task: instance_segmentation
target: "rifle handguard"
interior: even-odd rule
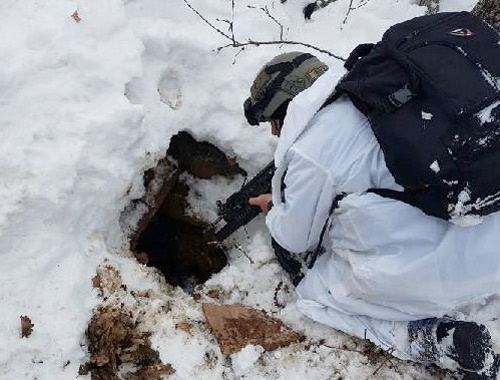
[[[247,224],[261,212],[260,207],[248,205],[249,198],[271,192],[271,180],[275,171],[274,162],[272,161],[254,177],[250,181],[243,185],[239,191],[231,195],[224,203],[218,200],[217,204],[219,219],[213,224],[209,230],[216,240],[220,241],[224,240],[238,229]],[[221,220],[227,222],[223,227],[217,228]]]

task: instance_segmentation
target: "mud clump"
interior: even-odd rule
[[[181,170],[186,171],[198,178],[208,179],[214,176],[219,175],[231,177],[237,174],[246,175],[246,172],[239,167],[233,158],[228,158],[222,151],[212,144],[204,141],[198,142],[188,132],[182,132],[172,137],[169,148],[167,153],[177,161]]]
[[[186,132],[181,132],[172,138],[166,157],[158,162],[157,167],[144,172],[145,195],[140,199],[135,199],[125,213],[142,215],[138,223],[131,228],[135,231],[131,236],[131,249],[141,263],[158,268],[162,272],[169,283],[180,286],[190,292],[198,284],[205,282],[212,274],[220,271],[227,263],[227,258],[222,244],[213,241],[212,237],[205,234],[209,226],[207,222],[187,213],[189,188],[181,179],[186,175],[202,179],[208,179],[217,175],[229,177],[246,173],[236,164],[234,159],[227,157],[220,149],[208,142],[199,142]]]
[[[79,374],[84,375],[91,373],[91,380],[153,380],[160,379],[164,376],[174,374],[175,370],[168,364],[164,364],[160,361],[158,352],[152,349],[149,334],[139,332],[136,325],[129,314],[122,310],[111,306],[97,308],[86,330],[86,334],[90,355],[90,361],[80,367]],[[136,370],[132,372],[122,373],[120,368],[124,364],[131,364],[135,366]]]

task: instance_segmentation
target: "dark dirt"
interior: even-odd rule
[[[189,188],[181,179],[184,172],[197,178],[208,179],[218,175],[232,177],[238,174],[246,174],[236,163],[234,158],[229,158],[217,147],[207,142],[198,142],[186,132],[181,132],[172,138],[166,157],[160,161],[157,167],[144,172],[144,185],[147,191],[143,198],[133,201],[129,209],[139,206],[146,206],[147,210],[131,238],[131,248],[140,263],[159,268],[169,283],[180,286],[188,291],[192,291],[195,285],[202,283],[227,265],[227,258],[222,244],[217,244],[204,233],[209,228],[206,222],[186,213]]]
[[[162,213],[156,215],[141,236],[137,246],[137,251],[148,253],[148,265],[158,268],[165,276],[168,282],[174,285],[179,285],[186,289],[198,283],[204,283],[212,274],[221,270],[228,262],[223,248],[219,245],[212,242],[203,233],[203,227],[195,226],[177,221]]]

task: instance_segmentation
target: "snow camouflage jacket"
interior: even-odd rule
[[[266,217],[266,223],[274,239],[287,250],[298,253],[315,247],[334,197],[341,192],[348,193],[334,213],[331,227],[325,242],[327,252],[319,257],[297,288],[299,295],[298,307],[308,316],[318,321],[351,333],[346,324],[350,317],[358,316],[393,321],[407,321],[450,314],[457,308],[478,301],[497,293],[500,288],[500,256],[497,249],[500,244],[500,213],[484,216],[481,224],[464,227],[427,215],[418,209],[402,202],[367,192],[368,188],[375,187],[401,190],[386,166],[383,153],[366,117],[345,97],[318,111],[345,70],[339,67],[331,67],[315,84],[294,98],[288,109],[284,127],[275,153],[276,173],[273,179],[273,207]],[[283,202],[281,183],[283,177],[285,185]]]
[[[351,70],[337,86],[338,93],[347,93],[354,103],[369,119],[384,153],[387,164],[396,181],[406,188],[404,192],[378,190],[379,194],[402,200],[419,208],[428,214],[455,221],[465,216],[473,217],[500,211],[500,171],[496,168],[500,162],[500,36],[497,30],[467,12],[453,12],[415,18],[391,27],[378,44],[364,44],[355,49],[345,65]]]

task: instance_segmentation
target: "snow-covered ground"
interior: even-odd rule
[[[266,230],[260,218],[235,237],[235,248],[229,252],[229,265],[197,291],[202,300],[209,300],[209,290],[219,290],[219,303],[241,303],[263,309],[307,336],[306,342],[268,353],[254,346],[230,357],[222,355],[212,334],[199,322],[204,320],[199,300],[166,284],[155,271],[138,263],[128,251],[127,232],[119,225],[120,214],[130,201],[143,195],[142,174],[166,153],[171,136],[182,130],[217,145],[252,175],[271,160],[276,142],[265,128],[248,127],[242,113],[242,101],[248,96],[249,86],[261,65],[280,52],[294,50],[315,51],[295,45],[248,46],[243,50],[231,48],[217,49],[231,42],[198,17],[183,0],[70,0],[66,1],[6,0],[0,1],[0,131],[0,380],[38,379],[63,380],[76,378],[79,366],[89,359],[84,335],[94,307],[102,301],[91,282],[97,267],[105,262],[119,270],[127,289],[118,291],[108,302],[125,303],[139,318],[141,329],[151,331],[153,347],[159,351],[162,360],[177,371],[170,379],[287,379],[432,379],[434,375],[423,367],[396,361],[371,364],[360,351],[360,342],[303,318],[294,307],[294,291],[279,283],[289,284],[273,258]],[[277,40],[282,30],[285,39],[309,43],[345,57],[357,43],[377,41],[388,26],[426,12],[415,0],[354,0],[353,6],[367,3],[346,16],[350,0],[340,0],[313,14],[312,21],[303,21],[302,8],[308,1],[236,0],[233,13],[230,0],[188,0],[210,22],[228,35],[228,21],[233,20],[236,40]],[[238,189],[239,183],[216,180],[192,180],[192,212],[213,213],[215,202]],[[441,11],[473,9],[474,0],[441,0]],[[20,318],[24,314],[35,324],[30,338],[20,338]],[[320,52],[316,55],[332,66],[342,62]],[[493,317],[499,310],[491,307],[481,311],[485,320]],[[194,326],[189,332],[175,327],[184,322]],[[264,13],[265,6],[279,24]],[[132,296],[146,290],[149,297]]]

